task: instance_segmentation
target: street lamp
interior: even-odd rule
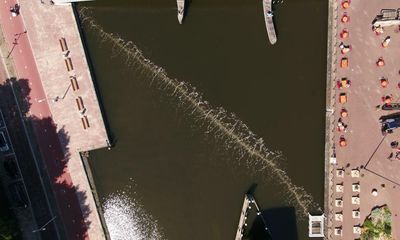
[[[56,219],[57,216],[55,216],[51,219],[41,227],[37,229],[32,231],[32,233],[35,233],[40,231],[44,231],[46,230],[46,226]]]
[[[49,98],[49,100],[50,100],[54,103],[60,101],[58,100],[63,100],[66,96],[68,92],[72,85],[71,82],[66,89],[63,95],[64,96],[59,97],[61,96],[52,97],[54,98]],[[38,104],[39,103],[43,102],[47,100],[48,99],[45,98],[37,100]]]
[[[8,59],[10,57],[16,46],[17,44],[18,46],[18,41],[22,34],[26,34],[27,33],[26,29],[25,31],[18,33],[17,33],[13,35],[17,38],[14,38],[13,46],[9,52],[6,58]]]

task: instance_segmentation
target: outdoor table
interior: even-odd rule
[[[339,97],[339,103],[342,103],[343,104],[347,102],[347,98],[346,94],[341,94]]]
[[[352,191],[355,192],[360,192],[360,186],[357,182],[356,184],[352,184]]]
[[[360,198],[357,196],[352,196],[352,200],[351,201],[353,205],[359,205],[360,203]]]
[[[352,218],[356,218],[354,219],[359,218],[360,218],[360,211],[358,210],[353,210],[352,213]]]
[[[340,227],[335,227],[335,232],[334,230],[335,235],[340,236],[342,236],[342,228]]]
[[[339,199],[335,199],[335,206],[338,207],[343,207],[343,201],[340,197]]]
[[[340,67],[343,68],[347,68],[349,63],[348,60],[348,58],[342,58],[340,63]]]
[[[342,222],[343,220],[343,214],[341,213],[336,213],[335,216],[335,220],[338,221]]]
[[[351,172],[351,177],[359,177],[360,175],[360,171],[357,169],[353,169]]]

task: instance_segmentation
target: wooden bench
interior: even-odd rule
[[[67,46],[65,38],[60,38],[59,41],[61,48],[62,52],[68,51],[68,46]]]
[[[70,79],[72,88],[73,88],[73,91],[75,91],[79,90],[79,87],[76,77],[72,77],[71,75]]]
[[[71,58],[68,58],[64,59],[68,72],[73,70],[73,67]]]
[[[82,124],[84,129],[86,129],[90,127],[87,116],[85,116],[81,118]]]
[[[85,107],[84,106],[82,97],[78,96],[80,97],[76,98],[76,100],[77,106],[79,111],[82,111]]]

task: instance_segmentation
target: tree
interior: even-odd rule
[[[15,221],[13,220],[8,216],[0,216],[0,240],[11,240],[16,239],[17,234],[17,230]]]

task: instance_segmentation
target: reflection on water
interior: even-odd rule
[[[164,239],[160,230],[159,229],[157,221],[155,221],[153,217],[146,213],[141,204],[135,199],[130,198],[124,194],[126,192],[119,192],[106,197],[104,204],[104,216],[110,236],[112,240],[159,240]]]

